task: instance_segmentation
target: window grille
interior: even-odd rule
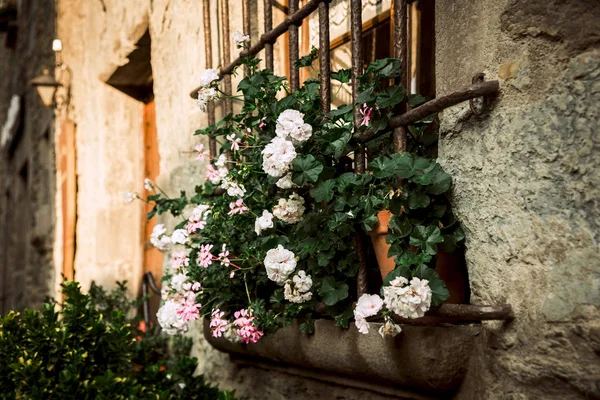
[[[273,45],[279,37],[288,32],[290,90],[297,90],[299,86],[299,68],[294,65],[299,57],[299,43],[298,28],[308,16],[318,10],[319,30],[319,55],[321,112],[328,112],[331,104],[330,65],[329,0],[309,0],[300,8],[298,0],[288,0],[287,18],[276,27],[272,27],[274,0],[264,0],[264,32],[257,43],[252,44],[248,50],[241,51],[237,58],[230,62],[231,50],[229,34],[229,0],[220,0],[223,58],[219,74],[224,83],[224,92],[231,95],[231,74],[244,57],[257,54],[264,50],[265,67],[273,70]],[[404,101],[399,114],[389,119],[388,128],[393,129],[393,148],[395,152],[406,151],[407,126],[424,118],[465,101],[482,98],[484,106],[488,104],[487,98],[497,95],[499,91],[499,81],[484,81],[479,73],[472,84],[432,100],[409,111]],[[450,322],[482,320],[503,320],[511,318],[511,305],[488,306],[464,304],[444,304],[436,309],[431,309],[427,315],[447,318]],[[408,53],[407,26],[407,0],[393,0],[392,4],[393,38],[393,56],[401,60],[403,67],[399,82],[406,86],[407,78],[406,62]],[[350,4],[351,67],[353,78],[363,74],[362,37],[363,29],[361,0],[348,0]],[[353,139],[359,144],[354,156],[354,172],[365,173],[365,144],[386,131],[375,134],[372,129],[361,131],[356,129]],[[357,291],[359,296],[367,291],[367,272],[364,235],[357,231],[356,241],[357,255],[360,265],[357,278]],[[210,22],[210,0],[203,1],[206,68],[212,68],[212,42]],[[250,0],[242,0],[244,34],[249,34],[251,30]],[[208,124],[215,124],[214,104],[208,103]],[[352,78],[352,101],[358,97],[359,81]],[[211,156],[216,156],[216,138],[210,137],[209,147]],[[361,119],[359,110],[354,108],[354,127],[360,126]],[[232,107],[229,98],[224,104],[225,113],[231,113]],[[154,286],[150,276],[145,275],[145,285]],[[195,88],[190,95],[196,99],[199,88]]]

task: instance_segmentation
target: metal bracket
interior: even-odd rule
[[[489,106],[489,101],[488,97],[484,95],[484,96],[477,98],[469,100],[469,105],[471,110],[474,115],[480,116],[484,114],[488,110]],[[471,84],[480,83],[485,81],[485,73],[478,73],[473,76]]]

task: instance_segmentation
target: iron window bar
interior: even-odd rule
[[[231,74],[244,58],[258,53],[264,49],[266,54],[265,66],[269,69],[273,70],[273,44],[284,32],[289,32],[290,58],[290,86],[293,91],[299,87],[299,79],[298,68],[294,65],[298,59],[298,28],[306,17],[319,8],[320,84],[321,112],[328,112],[330,108],[330,71],[329,0],[308,0],[302,8],[298,9],[298,0],[289,0],[288,17],[281,23],[272,29],[272,16],[273,0],[264,0],[265,12],[265,32],[257,43],[245,50],[233,61],[229,63],[230,51],[228,8],[228,0],[222,0],[222,10],[224,49],[223,64],[230,63],[220,69],[220,80],[224,80],[226,93],[231,94]],[[393,146],[395,152],[406,151],[407,125],[465,101],[481,97],[485,98],[497,95],[499,91],[499,81],[488,81],[473,84],[432,100],[407,112],[405,101],[399,108],[400,114],[391,118],[387,126],[393,130]],[[443,318],[447,321],[509,320],[513,318],[511,305],[444,304],[439,307],[430,309],[425,315]],[[362,47],[362,0],[350,0],[352,71],[352,77],[362,75],[363,66]],[[392,7],[394,40],[393,55],[405,64],[407,59],[407,0],[393,0]],[[365,234],[357,230],[356,243],[358,260],[360,264],[357,276],[357,292],[359,296],[367,291],[367,283],[365,245]],[[357,128],[353,137],[359,143],[354,155],[356,173],[364,173],[366,158],[364,143],[379,136],[371,129],[360,132]],[[206,48],[206,68],[212,68],[212,48],[210,26],[209,0],[204,0],[204,24]],[[243,18],[244,34],[251,34],[250,13],[250,0],[243,0]],[[149,285],[154,293],[160,294],[151,273],[144,274],[143,290],[146,295]],[[352,79],[352,97],[355,102],[358,96],[358,80]],[[208,124],[215,124],[214,108],[209,105],[208,112]],[[210,156],[216,156],[216,138],[210,138]],[[354,122],[355,128],[361,125],[359,110],[354,109]],[[407,71],[404,67],[402,74],[398,80],[403,86],[407,85]],[[147,299],[144,304],[144,318],[148,319]],[[193,98],[197,97],[198,87],[189,94]],[[230,110],[226,102],[226,110]]]

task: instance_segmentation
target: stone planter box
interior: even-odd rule
[[[204,333],[206,340],[216,349],[244,359],[246,363],[258,362],[264,369],[265,362],[280,366],[292,366],[308,370],[313,374],[332,374],[400,390],[447,397],[458,390],[466,374],[470,356],[481,329],[480,325],[402,326],[403,332],[394,338],[382,338],[377,332],[381,324],[371,322],[371,331],[366,335],[360,334],[353,324],[349,330],[335,327],[333,320],[316,320],[314,336],[301,333],[296,324],[263,338],[256,344],[235,344],[224,339],[211,337],[208,320],[204,320]]]

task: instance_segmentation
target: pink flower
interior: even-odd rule
[[[190,290],[186,295],[186,297],[176,311],[177,315],[183,319],[183,321],[187,322],[195,320],[200,318],[199,309],[201,308],[201,304],[195,302],[195,298],[196,294]]]
[[[233,279],[235,275],[235,271],[232,271],[229,276],[230,279]]]
[[[213,337],[221,337],[222,335],[227,329],[228,322],[227,319],[223,319],[224,313],[217,309],[213,309],[211,316],[210,326]]]
[[[243,214],[247,211],[248,211],[248,209],[243,203],[243,199],[239,199],[234,202],[229,203],[230,209],[228,215]]]
[[[255,343],[265,334],[261,331],[260,331],[256,325],[254,325],[254,321],[255,317],[250,314],[252,313],[245,309],[243,309],[234,313],[235,319],[233,323],[238,327],[237,331],[236,331],[238,335],[244,343]]]
[[[370,122],[371,117],[371,113],[373,109],[372,107],[367,107],[367,105],[363,104],[359,112],[363,115],[363,119],[361,123],[361,126],[368,126]]]
[[[188,267],[189,265],[189,258],[186,256],[185,252],[175,252],[171,261],[171,265],[174,270],[178,270],[182,267]]]
[[[263,130],[266,126],[266,122],[265,124],[266,117],[264,117],[261,119],[261,123],[259,125],[259,129]]]
[[[188,222],[185,227],[186,229],[189,233],[193,233],[197,231],[198,230],[203,230],[205,227],[206,223],[207,222],[203,219],[202,214],[193,213],[188,220]]]
[[[222,265],[227,266],[231,265],[230,264],[230,260],[228,258],[230,254],[228,250],[226,248],[226,244],[223,244],[221,253],[219,253],[218,257],[221,261]]]
[[[219,181],[221,180],[221,176],[212,164],[210,164],[207,166],[207,170],[206,179],[212,182],[213,181]]]
[[[212,264],[212,259],[214,258],[210,251],[213,247],[213,245],[211,244],[201,245],[200,256],[200,260],[199,264],[205,268]]]
[[[226,138],[227,140],[231,141],[231,150],[234,151],[238,151],[240,147],[241,139],[242,138],[236,138],[236,136],[232,134],[231,135],[227,135]]]
[[[198,154],[196,158],[196,160],[201,160],[208,159],[210,156],[208,152],[204,150],[204,145],[202,144],[200,144],[196,146],[195,145],[194,149]]]

